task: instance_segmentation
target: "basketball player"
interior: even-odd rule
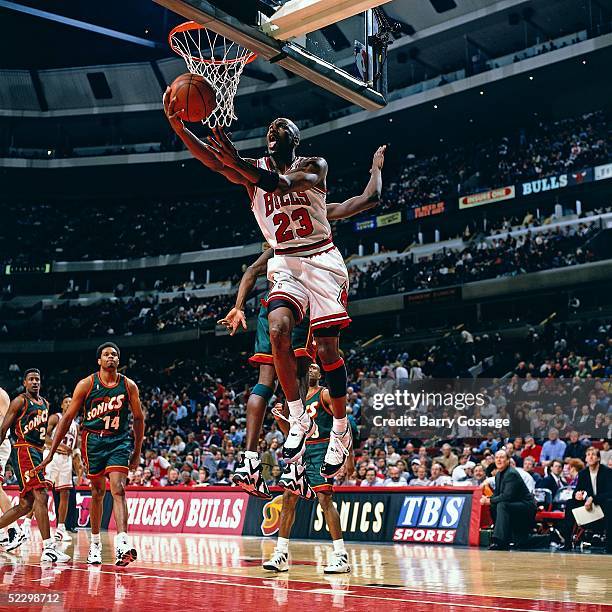
[[[318,357],[325,371],[329,387],[334,418],[332,431],[321,473],[326,477],[333,477],[341,470],[348,456],[352,441],[346,414],[347,371],[339,352],[339,331],[351,323],[346,310],[348,293],[348,273],[341,255],[333,243],[325,205],[327,162],[321,157],[298,158],[295,152],[300,140],[299,128],[287,118],[277,118],[270,124],[267,134],[268,155],[257,160],[241,158],[226,134],[218,127],[205,144],[185,127],[179,116],[183,109],[175,108],[176,99],[168,88],[164,95],[164,110],[171,126],[193,155],[209,168],[221,174],[230,181],[245,186],[251,200],[251,207],[265,239],[276,252],[268,265],[268,278],[273,283],[268,302],[268,314],[274,366],[289,406],[291,426],[283,448],[283,456],[287,462],[297,461],[304,451],[305,441],[313,433],[314,425],[300,397],[297,375],[297,362],[291,346],[291,332],[309,309],[311,328],[316,339]]]
[[[8,511],[12,506],[10,499],[3,488],[5,468],[11,453],[11,444],[8,435],[0,446],[0,510],[4,513]],[[3,528],[0,531],[0,544],[5,550],[9,551],[15,549],[25,540],[17,523],[15,523],[7,530]],[[0,426],[9,408],[10,400],[8,393],[0,387]]]
[[[91,514],[92,537],[88,557],[88,564],[100,564],[102,560],[102,550],[100,532],[107,475],[110,481],[114,516],[118,532],[114,540],[116,554],[115,565],[125,566],[137,559],[137,551],[130,546],[127,534],[127,524],[128,514],[125,493],[128,471],[136,469],[139,464],[144,432],[144,417],[141,406],[138,387],[133,381],[118,372],[120,353],[118,346],[112,342],[106,342],[99,346],[96,353],[100,370],[77,383],[70,403],[56,427],[49,453],[41,467],[47,468],[65,438],[75,417],[83,409],[82,432],[82,451],[92,492]],[[128,422],[130,410],[133,418],[134,443],[129,439]]]
[[[262,565],[264,569],[282,572],[289,570],[288,555],[288,547],[290,534],[295,518],[296,507],[301,491],[295,488],[295,471],[299,464],[303,462],[308,482],[316,494],[328,527],[334,548],[331,563],[322,570],[327,574],[346,573],[351,571],[341,529],[340,517],[332,499],[332,479],[324,478],[320,473],[325,457],[328,440],[332,430],[331,398],[328,389],[320,386],[321,372],[317,364],[311,363],[308,373],[308,390],[305,403],[308,413],[314,422],[314,432],[305,443],[306,448],[301,460],[288,465],[278,484],[285,489],[280,519],[279,535],[276,548],[271,558]],[[280,428],[288,435],[288,420],[275,411]]]
[[[45,478],[43,473],[36,469],[43,461],[42,452],[44,448],[49,411],[49,402],[40,396],[41,376],[39,369],[32,368],[25,371],[23,384],[26,391],[12,401],[0,427],[0,444],[4,442],[7,431],[11,428],[13,440],[13,447],[11,453],[11,460],[20,491],[19,504],[5,512],[0,519],[0,528],[6,528],[16,520],[26,515],[33,509],[43,540],[43,549],[40,562],[66,562],[70,560],[69,556],[57,549],[54,541],[50,534],[47,488],[50,484]]]
[[[245,454],[233,477],[233,481],[255,496],[271,499],[271,495],[261,473],[261,464],[257,450],[260,433],[267,405],[273,394],[276,375],[274,368],[268,321],[268,307],[263,303],[258,315],[254,355],[249,360],[250,364],[259,368],[259,380],[248,399],[245,447]],[[386,145],[378,148],[373,157],[369,182],[361,195],[351,198],[340,204],[327,204],[327,220],[344,219],[374,207],[378,203],[382,189],[382,170]],[[246,300],[254,286],[257,278],[266,274],[268,262],[273,254],[273,249],[268,249],[245,271],[239,286],[235,306],[219,323],[226,326],[232,336],[240,325],[246,330],[246,318],[244,312]],[[313,347],[309,333],[309,323],[306,318],[300,324],[294,327],[292,334],[292,346],[298,362],[298,373],[307,372],[307,368],[314,358]]]
[[[57,449],[57,453],[47,467],[46,478],[52,483],[59,496],[59,502],[57,510],[58,524],[55,536],[56,541],[71,542],[71,538],[65,527],[70,491],[73,486],[73,455],[78,456],[77,442],[78,438],[78,424],[72,420],[68,432]],[[49,417],[46,443],[47,449],[51,446],[54,431],[60,420],[60,414],[54,413]],[[66,413],[71,401],[71,397],[66,395],[61,402],[62,416]],[[44,457],[49,453],[46,449]]]

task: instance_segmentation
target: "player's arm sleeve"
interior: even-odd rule
[[[164,469],[164,470],[169,468],[170,467],[170,463],[167,459],[160,455],[159,456],[159,463],[161,468]]]

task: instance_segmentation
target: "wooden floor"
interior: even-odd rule
[[[612,602],[612,556],[539,552],[490,552],[485,550],[432,546],[347,544],[353,569],[350,575],[324,576],[322,570],[332,546],[295,540],[291,545],[292,566],[288,573],[276,574],[263,570],[260,565],[271,553],[275,544],[274,539],[180,535],[132,535],[140,559],[126,569],[112,566],[112,536],[103,533],[104,565],[87,567],[88,534],[82,530],[66,548],[74,561],[64,566],[41,567],[39,561],[40,539],[38,534],[14,554],[0,553],[0,609],[5,610],[8,593],[58,593],[64,610],[194,610],[225,611],[291,610],[297,612],[321,610],[414,610],[419,611],[448,610],[549,610],[553,611],[612,610],[606,603]],[[30,605],[28,609],[37,610],[43,606]],[[45,609],[62,609],[48,604]]]

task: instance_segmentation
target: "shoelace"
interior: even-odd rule
[[[276,407],[272,409],[272,414],[276,417],[287,422],[290,426],[290,431],[294,425],[298,425],[302,430],[303,428],[301,424],[301,419],[297,417],[289,416],[289,418],[285,417]]]
[[[335,453],[342,460],[342,454],[348,457],[349,455],[349,450],[341,443],[340,438],[345,434],[337,434],[332,430],[330,438],[330,450]]]

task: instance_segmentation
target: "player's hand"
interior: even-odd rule
[[[220,319],[217,323],[226,327],[226,329],[230,332],[230,336],[233,336],[240,325],[245,330],[247,330],[247,326],[245,314],[243,310],[233,307],[224,318]]]
[[[164,112],[173,130],[177,133],[181,132],[184,128],[183,122],[179,116],[179,114],[183,109],[176,109],[176,97],[172,95],[171,87],[167,87],[163,96],[163,104]]]
[[[233,144],[222,128],[217,127],[212,129],[214,135],[207,137],[206,148],[224,165],[229,166],[234,166],[240,159],[238,152]]]
[[[53,455],[49,454],[46,458],[43,459],[41,463],[34,467],[34,469],[29,471],[29,475],[33,476],[37,473],[43,472],[43,474],[47,466],[51,461],[53,459]]]
[[[386,150],[387,145],[382,145],[376,150],[373,156],[372,165],[372,170],[382,170],[384,163],[384,157]]]
[[[139,467],[140,463],[140,452],[138,452],[134,451],[131,456],[129,461],[128,468],[129,470],[134,471]]]

